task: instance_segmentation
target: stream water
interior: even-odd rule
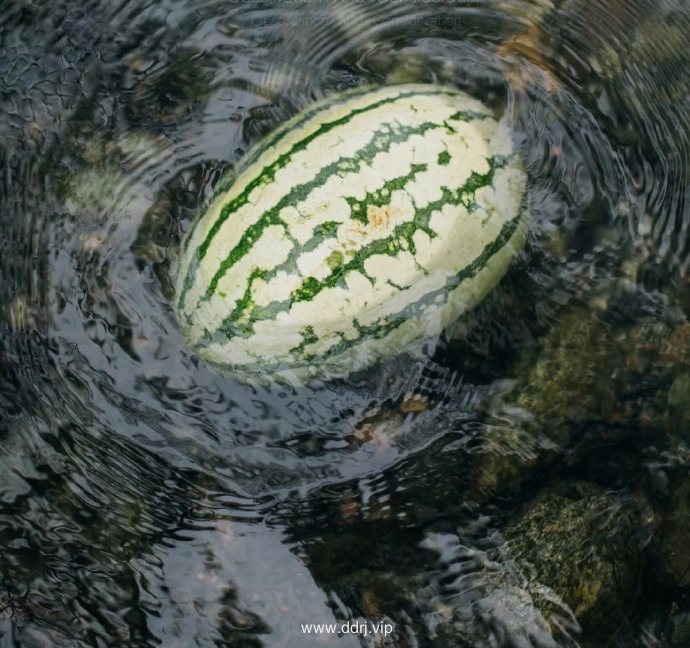
[[[587,409],[600,364],[563,369],[582,390],[582,411],[559,416],[569,435],[553,459],[534,468],[529,442],[522,438],[531,476],[491,490],[477,488],[477,456],[496,451],[487,440],[494,419],[552,410],[534,400],[497,412],[496,398],[529,382],[551,335],[573,310],[602,321],[639,352],[652,342],[634,340],[633,331],[658,331],[649,338],[663,347],[690,314],[688,177],[690,12],[680,0],[541,1],[209,0],[0,0],[0,647],[69,647],[480,646],[675,645],[674,620],[685,611],[685,583],[656,579],[659,530],[638,544],[646,566],[622,622],[593,635],[568,625],[561,635],[496,594],[519,581],[512,563],[495,559],[504,525],[543,485],[575,478],[596,482],[605,492],[643,492],[660,520],[687,470],[684,379],[690,344],[630,377],[617,364],[618,389]],[[172,278],[181,238],[217,181],[255,141],[314,100],[353,86],[403,81],[435,82],[463,89],[510,118],[530,176],[531,229],[527,248],[492,295],[426,357],[406,356],[346,380],[309,388],[235,383],[204,367],[187,347],[171,310]],[[310,633],[304,625],[347,622],[390,623],[390,634]],[[589,362],[591,350],[581,344],[569,352]],[[477,575],[494,563],[492,586]],[[465,574],[474,585],[460,588],[457,574]],[[576,612],[560,601],[564,617]]]

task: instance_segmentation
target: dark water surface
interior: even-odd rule
[[[501,530],[520,505],[545,485],[575,478],[595,482],[606,492],[644,494],[660,520],[687,472],[686,370],[690,349],[681,333],[690,311],[688,178],[690,12],[680,0],[657,3],[633,0],[501,2],[153,0],[0,0],[0,644],[1,648],[135,646],[469,646],[678,645],[677,621],[686,609],[686,583],[658,580],[660,527],[638,542],[646,567],[638,577],[639,591],[616,626],[581,634],[567,604],[552,595],[563,620],[560,635],[526,602],[512,608],[503,592],[527,591],[521,571],[501,555]],[[527,249],[495,292],[436,349],[336,383],[309,388],[235,383],[206,369],[186,346],[170,307],[171,279],[180,239],[220,176],[258,139],[314,100],[351,86],[400,81],[438,82],[463,89],[510,116],[529,171],[533,217]],[[520,436],[511,452],[528,466],[529,477],[486,487],[479,456],[511,454],[490,435],[504,424],[517,430],[530,417],[544,424],[545,436]],[[396,631],[387,637],[304,633],[302,624],[386,620]],[[569,347],[552,340],[573,312],[610,338]],[[558,371],[569,378],[534,387],[544,357],[574,359]],[[554,391],[579,404],[561,414]],[[547,432],[560,426],[568,439],[557,443]],[[556,453],[542,464],[540,439]],[[610,362],[621,339],[626,353]]]

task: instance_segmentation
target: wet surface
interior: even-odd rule
[[[687,583],[681,578],[656,579],[659,560],[671,575],[687,524],[685,502],[690,413],[687,263],[689,14],[682,3],[480,3],[211,1],[47,2],[9,0],[0,7],[0,579],[0,646],[463,646],[682,645]],[[258,139],[314,100],[351,86],[403,81],[436,82],[463,89],[510,116],[529,171],[532,220],[528,247],[490,297],[437,344],[366,373],[316,387],[240,384],[206,369],[186,346],[171,310],[172,276],[181,238],[218,180]],[[520,508],[544,487],[573,479],[596,483],[607,510],[633,520],[623,545],[638,548],[626,577],[637,587],[609,626],[590,628],[564,600],[588,602],[549,583],[546,608],[500,532],[519,528]],[[304,633],[302,624],[383,621],[396,629],[386,637]]]

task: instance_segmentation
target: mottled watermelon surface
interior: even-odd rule
[[[498,282],[526,239],[525,172],[506,127],[482,103],[455,89],[431,85],[400,85],[334,95],[300,113],[250,151],[241,165],[222,181],[208,209],[197,220],[185,240],[177,280],[175,306],[190,344],[206,362],[221,370],[241,374],[286,373],[305,379],[322,379],[367,367],[437,335],[464,311],[476,305]]]

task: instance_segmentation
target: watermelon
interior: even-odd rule
[[[220,181],[208,208],[200,214],[184,239],[176,283],[175,308],[189,344],[205,362],[224,373],[237,376],[296,375],[300,381],[323,380],[368,367],[437,336],[463,312],[475,306],[496,285],[525,241],[527,228],[525,203],[526,175],[505,123],[476,99],[449,87],[414,84],[350,91],[318,101],[276,130],[247,153],[237,168]]]

